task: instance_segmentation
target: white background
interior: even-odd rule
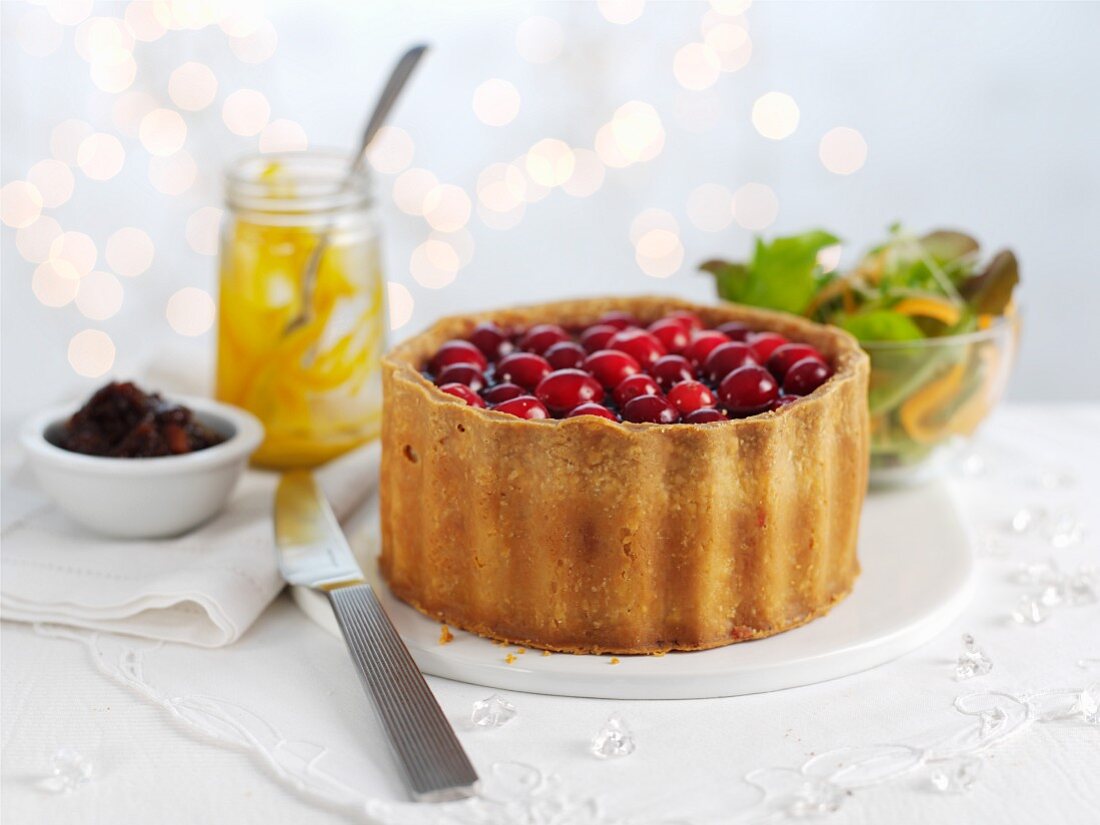
[[[608,171],[600,191],[581,199],[557,190],[528,208],[521,222],[511,230],[488,229],[474,210],[462,238],[473,243],[473,257],[449,287],[429,290],[410,276],[410,254],[432,231],[423,219],[398,212],[391,197],[394,175],[378,175],[389,279],[408,288],[415,309],[394,337],[408,335],[444,312],[578,294],[662,291],[708,300],[713,291],[693,265],[708,256],[745,254],[752,234],[734,223],[719,232],[703,232],[687,218],[687,196],[702,183],[718,183],[733,191],[751,181],[772,187],[780,207],[768,234],[825,225],[846,239],[846,261],[898,219],[919,230],[945,225],[972,229],[990,248],[1011,245],[1022,259],[1025,341],[1011,394],[1028,400],[1100,398],[1100,371],[1076,365],[1100,348],[1096,236],[1100,221],[1100,98],[1099,5],[1086,3],[755,3],[739,21],[751,33],[752,55],[746,66],[699,92],[683,89],[672,73],[677,50],[700,39],[707,3],[648,3],[636,21],[615,26],[591,3],[328,2],[262,4],[252,22],[269,20],[278,39],[273,55],[259,63],[243,63],[216,19],[234,7],[193,3],[198,29],[178,29],[132,47],[137,73],[130,87],[175,110],[167,88],[171,71],[190,60],[211,66],[219,81],[215,101],[199,112],[182,112],[188,129],[184,148],[197,164],[196,182],[180,195],[164,195],[149,183],[149,152],[111,116],[119,95],[98,89],[73,44],[77,28],[54,23],[84,5],[3,3],[3,183],[24,179],[33,164],[51,155],[50,134],[59,122],[74,117],[119,138],[127,155],[120,174],[100,183],[74,169],[75,187],[69,201],[43,213],[95,240],[103,270],[105,240],[121,226],[137,226],[152,237],[157,253],[147,273],[121,279],[125,297],[117,315],[101,321],[84,318],[74,303],[56,309],[41,305],[30,288],[35,265],[19,256],[12,227],[3,228],[3,406],[8,420],[59,396],[82,394],[104,378],[79,377],[66,359],[69,339],[85,328],[105,330],[117,347],[112,373],[133,375],[158,351],[178,352],[189,361],[211,357],[214,331],[190,338],[175,333],[164,318],[168,298],[182,287],[215,288],[216,260],[193,251],[185,236],[187,219],[200,207],[220,205],[220,172],[231,159],[257,148],[259,138],[231,135],[220,114],[227,95],[241,88],[260,90],[271,103],[271,117],[300,123],[313,146],[350,146],[392,60],[411,41],[428,40],[434,49],[393,119],[416,143],[412,164],[466,190],[476,206],[478,174],[492,162],[513,161],[546,136],[590,150],[597,130],[623,104],[636,99],[654,105],[665,131],[664,149],[651,161]],[[629,235],[632,220],[651,206],[673,214],[684,249],[683,265],[671,277],[656,280],[640,271]],[[838,125],[858,129],[870,147],[865,166],[847,177],[828,172],[817,156],[821,136]],[[752,102],[770,90],[790,94],[800,109],[798,127],[786,140],[765,139],[751,124]],[[521,95],[519,115],[503,128],[482,124],[471,107],[475,88],[490,77],[510,80]],[[533,15],[560,23],[562,49],[549,63],[531,63],[517,50],[517,28]],[[29,29],[60,40],[52,55],[33,57],[24,48]],[[99,2],[91,15],[122,17],[128,4]]]

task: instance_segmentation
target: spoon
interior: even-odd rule
[[[358,149],[339,188],[339,192],[346,190],[363,168],[366,161],[366,151],[387,119],[391,110],[428,47],[422,44],[408,49],[396,64],[363,131]],[[327,250],[333,226],[331,222],[320,234],[318,241],[307,262],[301,283],[300,310],[288,323],[282,335],[288,335],[309,321],[312,310],[313,293],[321,260]]]

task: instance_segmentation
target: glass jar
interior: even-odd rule
[[[216,398],[249,410],[264,423],[267,436],[253,458],[254,464],[279,469],[316,466],[377,436],[381,417],[380,361],[385,339],[385,310],[378,227],[366,171],[350,176],[346,153],[311,151],[247,157],[226,175],[227,213],[222,225]],[[320,255],[314,278],[305,277],[313,255]]]

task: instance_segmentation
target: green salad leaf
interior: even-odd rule
[[[916,340],[925,337],[921,329],[910,317],[887,310],[871,310],[836,317],[833,322],[862,341],[901,341]]]

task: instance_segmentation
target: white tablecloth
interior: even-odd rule
[[[284,595],[235,646],[215,650],[5,623],[2,630],[2,820],[6,823],[305,823],[343,821],[605,825],[612,823],[710,823],[779,820],[820,803],[837,823],[1097,823],[1100,811],[1100,726],[1087,724],[1071,707],[1081,688],[1100,679],[1100,605],[1055,605],[1049,620],[1023,627],[1009,617],[1020,595],[1038,588],[1019,582],[1018,565],[1054,561],[1065,573],[1100,564],[1100,406],[1006,407],[994,416],[954,475],[955,492],[979,539],[978,586],[974,602],[954,626],[923,649],[867,673],[783,692],[718,700],[645,702],[567,699],[512,693],[519,716],[499,730],[476,729],[468,723],[471,704],[492,690],[433,678],[428,680],[487,784],[487,799],[457,807],[407,806],[342,643],[305,619]],[[39,788],[57,748],[73,748],[91,762],[94,778],[66,795]],[[588,752],[588,739],[614,711],[633,729],[637,750],[623,759],[599,761]],[[953,671],[964,632],[970,632],[995,663],[991,674],[960,682]],[[1021,508],[1043,507],[1066,547],[1055,547],[1042,523],[1018,534],[1007,523]],[[963,793],[938,793],[930,780],[933,772],[955,770],[962,761],[978,774]],[[1076,518],[1086,523],[1080,541],[1066,533]]]

